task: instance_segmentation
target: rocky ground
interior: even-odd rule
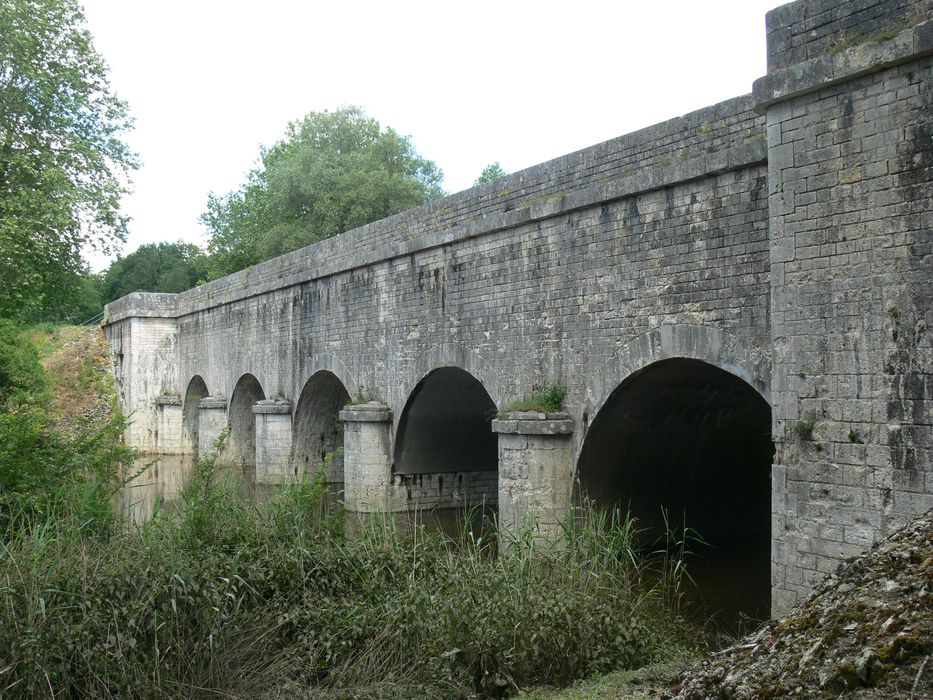
[[[933,511],[878,544],[864,554],[845,563],[815,591],[808,601],[785,618],[767,623],[754,634],[713,656],[709,661],[682,674],[671,692],[659,692],[656,697],[684,700],[724,700],[786,698],[876,698],[933,700]]]

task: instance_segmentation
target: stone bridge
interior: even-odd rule
[[[474,504],[497,510],[502,528],[515,530],[529,523],[552,535],[573,506],[585,500],[630,510],[648,530],[658,526],[662,506],[711,542],[710,570],[729,597],[750,591],[777,613],[795,604],[827,571],[933,504],[931,453],[931,249],[933,245],[932,0],[800,0],[768,14],[768,72],[749,94],[568,155],[355,230],[177,295],[135,293],[107,306],[105,323],[123,408],[133,417],[126,439],[145,452],[204,453],[229,429],[225,450],[261,482],[276,482],[315,470],[327,454],[327,479],[354,513],[450,513]],[[552,385],[565,389],[564,409],[558,413],[508,412],[510,404]]]

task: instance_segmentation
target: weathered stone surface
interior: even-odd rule
[[[555,544],[562,531],[562,525],[570,515],[571,501],[571,484],[566,475],[573,471],[572,436],[573,422],[565,415],[528,411],[508,413],[508,418],[493,421],[493,430],[499,434],[498,452],[499,456],[498,491],[499,525],[504,537],[503,544],[507,546],[510,539],[530,531],[545,544]]]
[[[772,474],[772,608],[786,611],[841,561],[933,504],[931,386],[933,143],[931,139],[931,0],[801,0],[768,13],[769,75],[743,96],[586,149],[366,226],[177,295],[134,294],[107,306],[105,323],[123,408],[133,419],[126,440],[144,450],[157,450],[174,440],[160,395],[184,396],[195,379],[216,395],[232,396],[240,378],[252,374],[265,395],[296,402],[312,376],[326,370],[349,396],[367,396],[380,403],[348,406],[343,412],[347,504],[363,512],[382,512],[421,503],[427,508],[488,495],[490,475],[472,477],[432,464],[433,474],[393,474],[393,450],[408,403],[431,371],[452,366],[472,374],[498,408],[528,394],[530,388],[556,382],[566,387],[566,418],[499,419],[499,510],[525,503],[557,513],[570,487],[588,427],[619,386],[651,364],[679,358],[698,359],[741,378],[771,404],[776,452]],[[202,453],[223,429],[223,412],[204,399],[198,404]],[[255,415],[291,418],[259,407]],[[538,481],[527,475],[547,461]]]

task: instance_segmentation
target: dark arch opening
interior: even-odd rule
[[[351,400],[349,394],[342,382],[331,372],[322,370],[314,374],[305,384],[295,410],[293,428],[292,468],[295,475],[315,473],[318,467],[330,457],[325,476],[330,491],[341,491],[343,483],[343,431],[338,412]]]
[[[251,374],[246,373],[238,380],[230,400],[228,413],[229,437],[229,442],[233,459],[244,467],[244,472],[250,477],[255,470],[256,439],[255,434],[255,418],[252,412],[252,406],[257,402],[265,399],[265,394],[258,380]]]
[[[594,506],[616,508],[637,518],[645,544],[664,532],[663,511],[667,512],[670,525],[679,529],[685,525],[699,533],[709,546],[695,545],[687,567],[697,584],[696,595],[705,608],[720,611],[723,622],[731,626],[744,616],[757,620],[768,618],[770,595],[770,471],[773,455],[770,406],[755,389],[737,377],[708,363],[691,359],[661,360],[632,375],[614,391],[594,420],[585,437],[578,466],[579,490]]]
[[[183,425],[183,453],[198,455],[199,447],[199,406],[201,399],[209,395],[208,389],[202,377],[195,375],[188,384],[184,400],[182,421]]]
[[[496,406],[480,382],[464,370],[452,367],[444,367],[431,372],[416,386],[408,400],[400,418],[394,454],[395,472],[402,474],[417,474],[449,472],[497,471],[497,438],[491,431],[491,420],[496,412]]]
[[[496,412],[496,406],[480,382],[466,371],[453,367],[435,369],[422,379],[412,392],[400,417],[394,451],[393,483],[404,490],[409,506],[409,514],[414,513],[416,520],[451,534],[463,532],[463,515],[471,516],[469,526],[474,534],[479,534],[495,513],[498,494],[498,439],[491,429],[491,421]]]

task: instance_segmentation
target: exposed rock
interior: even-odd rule
[[[816,589],[809,599],[785,618],[770,622],[737,644],[712,656],[706,664],[683,673],[675,690],[675,700],[766,700],[770,698],[900,698],[917,700],[933,698],[933,664],[928,661],[933,649],[933,510],[860,555],[846,561]]]

